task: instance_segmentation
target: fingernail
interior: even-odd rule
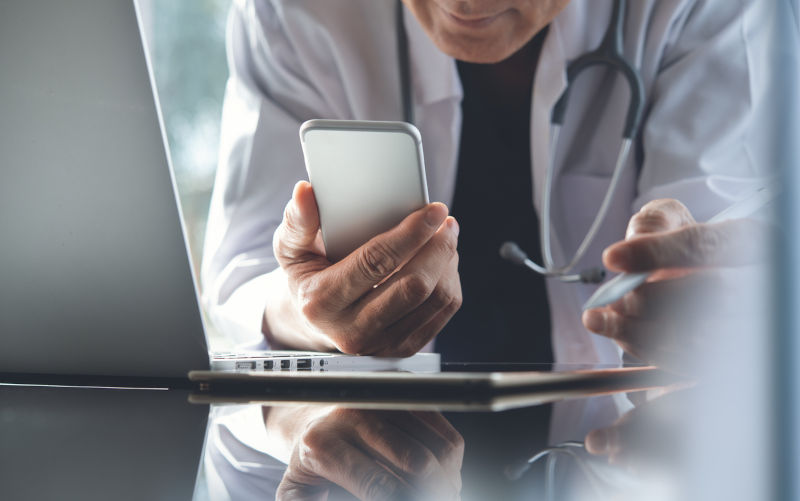
[[[307,184],[308,184],[308,182],[304,180],[300,180],[298,181],[297,181],[293,189],[292,194],[292,198],[296,198],[301,188]]]
[[[431,227],[438,228],[447,216],[448,211],[446,207],[442,204],[437,203],[431,205],[427,210],[425,214],[425,220]]]
[[[592,454],[603,454],[607,452],[608,448],[608,434],[606,429],[596,429],[589,433],[586,438],[586,449]]]
[[[460,232],[460,227],[456,220],[454,218],[450,217],[447,221],[447,228],[456,236],[458,236]]]
[[[605,312],[599,309],[591,309],[586,311],[582,315],[582,321],[585,327],[592,332],[600,334],[604,333],[606,321],[605,316]]]

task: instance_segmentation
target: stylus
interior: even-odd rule
[[[644,283],[650,275],[650,271],[641,273],[622,273],[600,286],[584,305],[583,310],[605,306],[619,300],[626,294]],[[708,220],[710,224],[732,219],[744,218],[751,215],[771,202],[776,198],[779,192],[777,185],[769,185],[759,189],[754,193],[735,203],[725,209]]]

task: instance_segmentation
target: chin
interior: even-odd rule
[[[500,42],[496,39],[488,40],[483,40],[444,39],[435,41],[438,48],[448,55],[458,60],[471,63],[475,63],[490,64],[502,61],[513,55],[516,51],[524,45],[524,41],[518,44],[512,44]]]

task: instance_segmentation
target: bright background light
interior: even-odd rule
[[[186,1],[164,0],[138,0],[155,77],[183,212],[185,218],[195,270],[199,271],[204,233],[217,159],[221,110],[225,84],[228,74],[225,52],[225,27],[230,0],[198,0]]]

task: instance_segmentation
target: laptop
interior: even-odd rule
[[[153,80],[134,0],[14,0],[0,2],[0,336],[0,373],[8,376],[56,375],[73,383],[85,383],[95,376],[116,378],[116,384],[142,384],[142,380],[161,386],[188,384],[187,375],[190,370],[267,371],[405,370],[434,372],[440,367],[438,354],[422,354],[406,359],[381,359],[309,352],[209,353],[202,317]]]

